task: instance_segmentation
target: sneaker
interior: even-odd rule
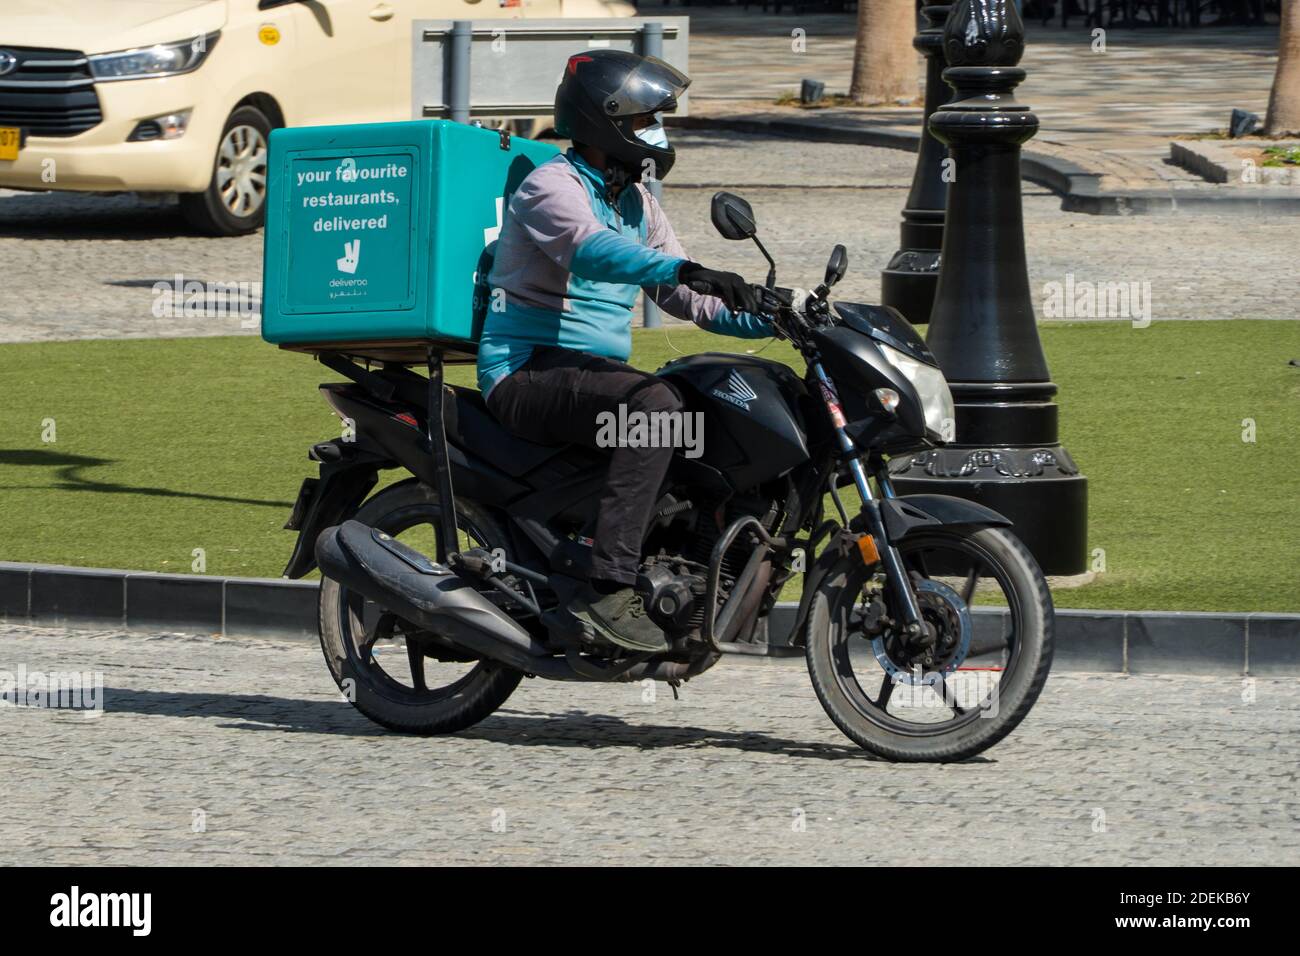
[[[648,618],[640,595],[630,586],[607,595],[593,594],[576,597],[569,606],[569,611],[577,618],[590,626],[603,637],[621,647],[635,651],[650,652],[666,651],[670,646],[661,629]]]

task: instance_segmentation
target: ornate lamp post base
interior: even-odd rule
[[[1057,389],[1051,382],[1019,389],[1015,402],[1009,402],[1006,387],[957,382],[953,386],[959,443],[891,460],[889,469],[898,494],[936,493],[974,500],[1003,514],[1013,522],[1014,529],[1047,574],[1068,575],[1084,572],[1087,562],[1087,480],[1057,438],[1057,406],[1050,399]],[[1034,444],[1018,443],[1026,437]]]

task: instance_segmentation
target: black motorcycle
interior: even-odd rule
[[[941,495],[894,495],[886,458],[941,444],[953,431],[954,407],[946,381],[923,340],[896,310],[829,301],[829,290],[847,270],[845,249],[836,246],[822,284],[809,293],[775,287],[775,264],[759,241],[752,211],[741,198],[721,192],[713,198],[713,223],[727,239],[753,239],[771,266],[761,297],[776,330],[805,358],[806,373],[753,355],[701,354],[679,358],[659,370],[705,424],[702,447],[675,455],[644,540],[638,587],[647,614],[663,629],[671,645],[664,653],[633,653],[607,643],[564,610],[583,580],[605,460],[588,448],[543,446],[513,436],[494,420],[477,390],[443,385],[441,353],[430,350],[428,378],[395,361],[368,367],[335,353],[320,358],[351,381],[320,388],[348,429],[345,437],[313,446],[320,477],[306,479],[289,524],[300,536],[285,574],[293,578],[321,568],[320,636],[327,663],[341,690],[364,715],[393,730],[433,734],[464,730],[499,708],[524,676],[573,681],[666,681],[674,688],[730,655],[805,655],[814,690],[834,723],[862,748],[894,761],[947,761],[970,757],[1002,739],[1025,717],[1047,679],[1055,615],[1044,576],[1003,516],[973,502]],[[776,605],[784,586],[803,574],[798,609]],[[404,468],[414,476],[371,494],[383,469]]]

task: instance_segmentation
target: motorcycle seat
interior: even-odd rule
[[[475,389],[452,385],[455,400],[447,403],[444,425],[449,443],[463,449],[472,449],[473,453],[509,476],[518,479],[571,446],[567,445],[545,445],[517,437],[498,422],[488,409],[481,393]]]

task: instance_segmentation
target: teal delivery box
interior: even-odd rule
[[[262,334],[267,341],[303,351],[336,351],[379,359],[421,361],[431,342],[451,358],[473,355],[485,302],[479,293],[476,311],[476,280],[483,283],[508,196],[534,167],[558,154],[555,147],[472,126],[439,120],[275,130],[271,135],[264,259]]]

